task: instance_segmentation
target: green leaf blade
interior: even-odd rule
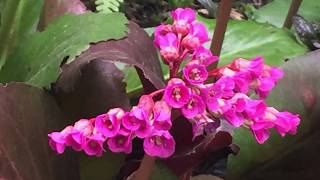
[[[120,39],[126,35],[127,27],[126,25],[128,21],[122,13],[103,14],[87,13],[88,14],[76,15],[66,15],[59,18],[42,32],[34,35],[20,45],[15,52],[10,58],[11,60],[5,65],[0,73],[0,82],[21,81],[40,87],[47,86],[56,80],[59,74],[59,68],[63,58],[68,57],[68,63],[70,62],[83,51],[88,48],[90,43],[113,39]]]

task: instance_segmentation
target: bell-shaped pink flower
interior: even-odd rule
[[[91,121],[87,119],[81,119],[77,121],[74,125],[74,131],[77,131],[86,136],[88,136],[92,134],[93,132],[94,127]]]
[[[144,139],[144,141],[143,145],[145,153],[149,155],[150,156],[163,158],[167,158],[171,156],[174,153],[175,149],[175,142],[173,138],[169,132],[167,131],[154,131],[150,136]]]
[[[106,137],[112,137],[116,135],[120,129],[121,122],[121,118],[122,118],[125,112],[123,110],[119,108],[115,108],[108,111],[108,113],[97,116],[95,122],[95,128],[102,134]]]
[[[152,134],[153,126],[152,127],[151,122],[146,119],[144,120],[140,120],[138,121],[139,125],[139,127],[135,132],[136,136],[140,138],[144,138],[150,135],[151,132]]]
[[[213,56],[210,50],[203,47],[204,46],[199,46],[201,47],[198,47],[196,51],[194,53],[192,57],[193,60],[197,60],[202,64],[206,66],[207,66],[219,60],[219,57],[217,56]]]
[[[163,36],[159,36],[156,38],[154,43],[160,47],[160,53],[161,55],[164,59],[166,64],[168,64],[168,62],[176,61],[179,57],[180,56],[179,51],[179,44],[177,36],[173,33],[170,32]]]
[[[208,73],[205,66],[200,64],[194,63],[192,61],[186,65],[183,69],[183,74],[185,79],[190,83],[194,85],[198,84],[202,84],[208,77]]]
[[[172,28],[172,26],[171,25],[163,24],[159,25],[161,26],[157,26],[154,32],[155,39],[156,38],[160,37],[158,36],[163,36],[167,34],[168,33],[173,31]],[[155,44],[155,45],[159,47],[159,44]],[[159,41],[154,41],[157,42]]]
[[[191,28],[191,23],[195,20],[196,16],[195,11],[190,8],[177,8],[176,10],[171,13],[172,17],[174,21],[173,25],[173,29],[177,34],[181,34],[183,36],[187,34],[190,30],[192,27]]]
[[[93,134],[93,135],[83,138],[82,147],[82,148],[86,154],[90,156],[94,156],[101,157],[104,151],[105,151],[103,147],[103,142],[104,144],[105,138],[100,134]]]
[[[132,143],[131,134],[128,130],[122,129],[121,129],[117,135],[113,137],[108,139],[107,143],[109,148],[112,152],[119,153],[117,152],[131,153],[132,149]]]
[[[134,115],[131,114],[133,113],[127,113],[123,116],[122,121],[122,125],[127,129],[132,131],[136,131],[139,127],[140,125],[139,121],[141,120],[137,119]]]
[[[62,154],[64,152],[65,148],[65,139],[64,135],[59,132],[53,132],[49,134],[48,133],[49,141],[49,146],[50,146],[52,150],[56,151],[58,154]]]
[[[153,105],[154,107],[154,102],[151,96],[147,95],[144,95],[140,97],[138,105],[133,107],[131,111],[132,114],[137,118],[141,120],[148,119],[150,119],[151,114],[152,116]]]
[[[189,98],[189,102],[181,108],[182,113],[185,117],[190,119],[193,118],[198,115],[203,113],[205,110],[205,104],[200,96],[195,94],[192,94],[190,100]]]
[[[192,32],[190,32],[187,36],[183,38],[181,45],[185,48],[193,52],[194,51],[199,48],[202,44],[208,41],[209,41],[209,39],[205,25],[201,23],[194,23],[192,27]]]
[[[255,138],[259,144],[263,144],[270,136],[270,133],[268,129],[261,129],[257,130],[252,130],[253,134],[254,134]]]
[[[167,130],[171,129],[172,125],[171,118],[171,108],[165,101],[161,100],[162,101],[157,101],[154,106],[153,111],[154,117],[153,115],[154,120],[153,123],[153,127],[158,130]]]
[[[82,144],[81,144],[84,137],[84,136],[80,131],[73,129],[73,131],[67,136],[66,137],[66,144],[67,146],[71,146],[73,150],[77,151],[81,151],[82,149]]]
[[[297,126],[300,124],[300,120],[299,116],[285,111],[286,112],[281,112],[277,113],[277,120],[275,123],[275,128],[279,133],[281,136],[285,136],[286,133],[292,134],[292,135],[296,134],[297,130]]]
[[[182,80],[177,78],[172,78],[168,83],[164,93],[164,100],[172,107],[176,108],[180,108],[184,106],[185,104],[189,102],[190,96],[190,91],[189,89]]]

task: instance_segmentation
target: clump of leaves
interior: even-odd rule
[[[106,13],[119,12],[119,8],[121,4],[122,2],[123,4],[123,0],[96,0],[95,2],[96,6],[96,10],[99,12]]]

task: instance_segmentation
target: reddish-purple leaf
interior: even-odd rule
[[[49,147],[48,144],[47,132],[54,130],[59,130],[64,126],[63,117],[56,103],[50,94],[41,89],[37,88],[21,83],[13,83],[0,87],[0,180],[58,180],[75,180],[79,179],[77,160],[68,153],[58,157]]]
[[[129,106],[129,100],[127,96],[125,88],[124,75],[113,63],[105,60],[98,59],[87,62],[82,62],[76,59],[75,64],[71,64],[64,70],[55,87],[55,95],[63,111],[68,117],[72,121],[82,118],[89,118],[108,111],[109,108],[121,107],[128,110]],[[71,83],[73,87],[69,87]]]
[[[38,28],[42,29],[48,25],[52,20],[59,16],[61,16],[68,13],[69,14],[81,14],[87,12],[86,6],[80,1],[82,0],[45,0],[45,2],[42,15],[40,21]]]

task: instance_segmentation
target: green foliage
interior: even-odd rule
[[[0,0],[0,24],[1,22],[0,31],[0,37],[1,41],[0,46],[0,69],[4,65],[13,49],[20,40],[25,38],[28,34],[35,33],[38,20],[41,12],[41,8],[43,4],[43,0]]]
[[[291,1],[293,0],[274,0],[274,1],[259,9],[253,13],[253,19],[258,22],[267,22],[278,27],[282,27],[283,24],[290,6]],[[298,14],[299,14],[305,18],[310,21],[320,21],[320,15],[319,11],[320,7],[320,0],[303,0],[298,12]]]
[[[123,4],[123,0],[96,0],[95,2],[96,6],[96,10],[99,12],[106,13],[119,12],[119,8],[121,4],[122,2]]]
[[[279,65],[283,63],[285,59],[303,54],[307,51],[306,47],[300,44],[296,41],[294,36],[288,31],[281,29],[275,27],[271,25],[259,23],[251,21],[234,21],[229,21],[222,49],[221,59],[220,57],[219,65],[224,65],[230,63],[234,59],[239,57],[246,58],[253,58],[258,55],[260,55],[264,57],[267,64],[272,65]],[[213,32],[213,28],[215,27],[215,22],[211,20],[200,18],[207,26],[209,28],[209,32]]]
[[[20,43],[19,46],[10,57],[10,61],[7,62],[0,73],[0,82],[21,81],[40,87],[49,85],[56,80],[59,74],[59,68],[63,58],[68,57],[68,63],[70,62],[78,55],[89,47],[89,43],[112,39],[118,39],[125,36],[127,29],[127,20],[124,15],[120,13],[104,14],[87,13],[80,15],[66,15],[59,18],[47,27],[43,32],[34,34],[27,40]]]
[[[170,8],[175,9],[173,8],[184,7],[190,7],[192,5],[193,1],[194,0],[168,0],[168,5],[169,3]]]
[[[229,179],[243,179],[241,178],[250,179],[249,175],[256,176],[257,172],[264,169],[267,171],[271,169],[277,172],[276,168],[267,166],[272,162],[276,162],[283,158],[292,152],[298,147],[303,147],[300,151],[300,153],[305,155],[299,157],[305,162],[305,156],[309,155],[303,153],[310,149],[319,149],[319,145],[315,146],[315,141],[308,141],[318,132],[319,122],[319,103],[316,103],[320,96],[319,90],[320,86],[317,75],[320,73],[320,63],[319,65],[320,50],[309,53],[303,56],[291,59],[280,67],[285,70],[285,77],[281,80],[277,86],[272,92],[268,98],[268,104],[281,110],[285,110],[300,114],[302,119],[296,135],[288,135],[284,138],[282,138],[276,133],[263,145],[258,144],[254,139],[253,135],[247,129],[239,129],[235,131],[234,142],[240,146],[241,150],[239,155],[230,158],[228,162]],[[263,179],[293,179],[285,176],[292,170],[284,166],[283,165],[281,174],[270,175],[273,177]],[[310,166],[304,167],[305,163],[299,164],[299,162],[295,169],[299,170],[303,168],[311,168]],[[317,164],[319,160],[315,159],[310,162],[306,162],[309,164]],[[304,176],[296,177],[294,179],[304,179]],[[282,178],[271,178],[276,176],[282,176]],[[306,178],[310,180],[315,178]],[[260,179],[262,178],[251,178],[254,179]],[[305,175],[307,173],[301,173]]]

